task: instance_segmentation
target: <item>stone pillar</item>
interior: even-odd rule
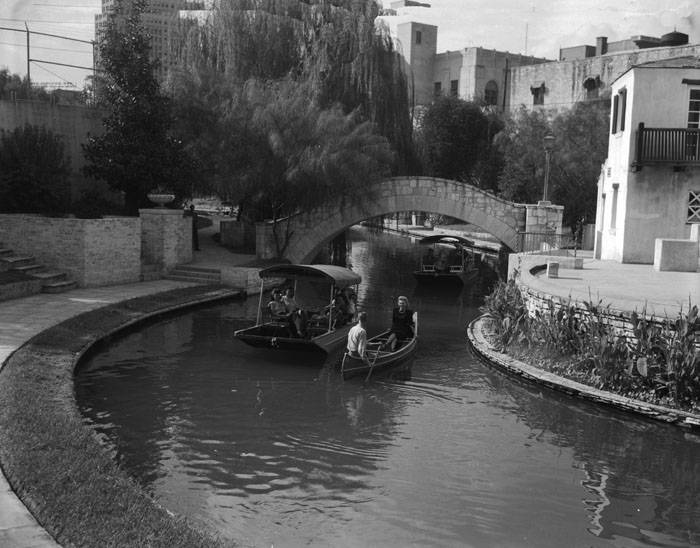
[[[562,231],[563,206],[554,205],[547,201],[541,201],[536,204],[529,204],[525,205],[526,209],[525,230],[525,236],[522,243],[524,252],[531,251],[542,251],[556,243],[555,235],[561,235]]]
[[[183,211],[178,209],[154,208],[138,210],[141,220],[142,232],[141,253],[142,263],[146,265],[155,265],[163,272],[167,272],[178,264],[192,262],[192,217],[183,217]]]
[[[273,225],[271,221],[256,222],[256,257],[260,259],[270,259],[276,257],[276,249],[273,232]]]

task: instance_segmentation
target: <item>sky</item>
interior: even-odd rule
[[[700,0],[541,0],[421,0],[431,4],[431,8],[404,8],[400,16],[390,19],[391,24],[413,20],[438,26],[438,52],[476,46],[557,59],[559,48],[585,44],[595,45],[595,37],[606,35],[611,42],[639,34],[657,36],[676,30],[688,34],[690,43],[700,43]],[[100,11],[101,0],[0,0],[0,26],[24,30],[25,21],[30,30],[88,40],[94,39],[94,14]],[[31,35],[31,58],[90,67],[92,63],[92,49],[89,44]],[[22,75],[26,74],[26,33],[0,30],[0,67]],[[33,61],[30,66],[32,80],[36,82],[71,82],[81,89],[88,71]],[[391,0],[382,0],[387,8]]]

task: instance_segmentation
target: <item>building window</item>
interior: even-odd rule
[[[458,84],[458,80],[451,80],[450,83],[450,94],[453,96],[458,96],[459,85]]]
[[[688,207],[687,218],[686,223],[691,223],[695,224],[700,223],[700,190],[692,191],[692,189],[689,193]]]
[[[544,105],[545,83],[544,85],[544,81],[540,86],[534,87],[531,86],[531,92],[533,96],[533,105]]]
[[[441,82],[435,82],[434,85],[434,95],[435,97],[439,97],[441,94],[442,93],[442,89]]]
[[[619,131],[624,131],[625,127],[626,107],[626,97],[627,93],[626,89],[621,89],[613,98],[613,106],[611,120],[611,133],[615,134]]]
[[[618,194],[619,184],[613,184],[613,194],[611,208],[611,215],[610,228],[613,232],[616,228],[616,216],[617,210]]]
[[[700,132],[700,89],[691,89],[689,96],[688,120],[687,127],[698,131],[688,132],[686,139],[686,156],[690,158],[700,158],[700,151],[698,147],[699,140],[698,137],[698,132]]]
[[[619,118],[620,126],[620,132],[625,130],[626,106],[626,97],[627,93],[626,89],[620,90],[620,120]]]
[[[592,100],[598,98],[599,94],[599,89],[601,86],[600,76],[596,76],[595,78],[590,77],[583,81],[583,86],[586,91],[586,100]]]
[[[484,100],[487,105],[497,105],[498,101],[498,86],[495,81],[491,80],[486,84],[484,92]]]
[[[422,32],[420,31],[416,31],[415,36],[415,42],[418,46],[419,45],[422,43]]]

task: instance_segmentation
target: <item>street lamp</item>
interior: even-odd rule
[[[548,199],[548,190],[550,170],[550,158],[551,152],[554,146],[555,137],[551,134],[546,134],[543,139],[543,146],[545,153],[545,170],[544,181],[543,196],[542,201],[547,203]]]

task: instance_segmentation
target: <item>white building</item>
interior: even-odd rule
[[[663,270],[696,270],[698,262],[698,230],[700,223],[700,56],[691,56],[656,61],[633,66],[612,83],[612,108],[608,157],[599,182],[596,221],[595,258],[626,263],[653,264]]]

